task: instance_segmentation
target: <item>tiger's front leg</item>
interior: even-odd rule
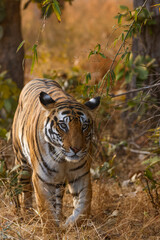
[[[90,176],[90,172],[89,171],[81,176],[80,176],[76,179],[69,182],[69,189],[73,197],[73,201],[74,209],[72,215],[66,220],[65,227],[66,227],[71,224],[71,225],[75,223],[76,221],[88,216],[90,212],[91,204],[92,193]]]
[[[49,179],[47,180],[43,179],[42,177],[35,173],[33,175],[33,179],[32,179],[35,191],[35,195],[38,208],[40,212],[43,223],[45,224],[47,228],[55,226],[59,226],[60,221],[62,216],[62,201],[64,193],[64,183],[56,184],[51,183]]]
[[[18,174],[18,180],[19,184],[22,188],[20,189],[22,190],[20,194],[17,197],[16,206],[19,207],[20,207],[22,214],[27,210],[29,212],[30,212],[30,208],[32,208],[32,186],[31,182],[32,176],[32,171],[30,167],[27,163],[27,161],[25,165],[25,159],[21,157],[20,158],[18,153],[18,157],[16,157],[15,162],[16,165],[20,165],[20,170]]]

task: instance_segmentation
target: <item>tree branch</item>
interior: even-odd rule
[[[129,28],[129,29],[126,34],[121,45],[118,50],[111,64],[109,69],[105,75],[103,76],[101,86],[105,84],[106,82],[106,78],[108,74],[112,71],[114,63],[115,63],[116,59],[120,52],[122,48],[125,44],[127,38],[136,20],[134,19]],[[149,0],[145,0],[145,1],[141,7],[137,14],[137,18],[138,17],[142,10],[145,6],[148,1]],[[100,93],[101,96],[103,92],[103,86]]]
[[[146,90],[147,89],[153,88],[157,86],[160,86],[160,83],[156,83],[158,84],[155,84],[143,87],[138,89],[134,89],[120,94],[115,95],[115,94],[112,93],[108,95],[112,98],[113,98],[125,95],[132,93],[133,93]]]
[[[156,83],[158,84],[155,84],[143,87],[138,89],[134,89],[120,94],[115,95],[115,94],[112,93],[108,95],[112,98],[113,98],[125,95],[132,93],[133,93],[146,90],[147,89],[153,88],[157,86],[160,86],[160,83]]]

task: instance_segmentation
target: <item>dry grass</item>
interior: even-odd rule
[[[160,237],[160,221],[159,216],[156,216],[155,212],[146,194],[142,191],[135,193],[132,188],[121,188],[114,180],[108,179],[108,182],[103,183],[103,180],[97,180],[93,182],[93,193],[92,210],[90,218],[83,222],[81,226],[76,226],[66,229],[65,231],[61,229],[56,229],[56,233],[48,234],[43,235],[43,228],[41,224],[40,218],[37,214],[37,210],[33,209],[33,216],[25,214],[23,216],[17,213],[13,205],[5,197],[5,200],[1,194],[0,207],[0,239],[25,239],[69,239],[74,240],[79,239],[110,240],[108,239],[117,240],[129,240],[153,239],[158,240]],[[71,198],[66,193],[64,201],[64,212],[69,213],[71,206]]]
[[[139,182],[133,184],[123,185],[124,180],[128,179],[130,174],[136,170],[142,170],[139,159],[134,155],[124,154],[126,155],[119,155],[115,161],[115,173],[116,179],[105,176],[101,176],[97,180],[92,179],[92,187],[93,191],[92,208],[90,217],[84,221],[80,226],[75,225],[71,228],[64,229],[60,228],[57,229],[53,228],[53,232],[49,234],[44,233],[44,228],[41,223],[41,219],[36,209],[35,201],[32,210],[29,214],[26,212],[22,214],[16,209],[6,194],[7,189],[1,187],[0,202],[0,239],[31,240],[57,240],[61,239],[66,240],[132,240],[160,240],[160,219],[148,196]],[[69,216],[72,210],[72,198],[66,188],[66,192],[64,198],[63,212],[65,213],[65,217]],[[1,148],[1,157],[5,158],[7,163],[8,157],[6,154],[10,148],[10,154],[13,160],[13,154],[11,151],[10,145],[5,147],[1,142],[0,150]],[[96,162],[93,160],[94,167],[100,164],[100,162]],[[11,162],[9,158],[9,166]]]
[[[22,214],[17,210],[6,194],[7,190],[3,187],[1,187],[0,201],[0,239],[41,240],[57,240],[61,239],[66,240],[123,240],[160,240],[160,219],[147,194],[143,191],[143,187],[138,181],[133,184],[123,185],[124,180],[128,179],[130,174],[137,170],[142,170],[138,157],[132,154],[126,155],[119,155],[115,161],[115,173],[116,179],[108,177],[104,175],[97,179],[96,180],[92,179],[92,187],[93,191],[92,208],[90,217],[84,221],[80,226],[75,225],[71,228],[64,229],[60,228],[53,229],[53,232],[49,234],[44,233],[44,228],[41,223],[41,219],[36,209],[35,201],[32,210],[29,214],[26,212]],[[72,210],[72,198],[67,189],[64,198],[63,213],[65,213],[65,217],[69,216]],[[0,147],[1,151],[1,158],[5,158],[7,163],[9,159],[8,167],[11,163],[11,159],[8,158],[8,148],[13,161],[13,154],[11,150],[11,146],[6,146],[2,142]],[[94,167],[100,165],[100,162],[96,162],[93,158],[93,163]]]

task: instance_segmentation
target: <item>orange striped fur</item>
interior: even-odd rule
[[[91,188],[90,171],[91,158],[90,158],[92,135],[93,137],[93,120],[90,112],[99,105],[100,99],[99,97],[92,99],[84,104],[79,103],[71,96],[64,92],[58,83],[52,80],[46,79],[36,79],[29,82],[23,89],[20,96],[18,106],[14,118],[12,131],[13,141],[13,146],[16,157],[16,162],[21,165],[22,169],[28,172],[28,177],[21,177],[20,180],[24,187],[21,197],[21,203],[23,208],[30,208],[32,203],[32,182],[34,188],[37,205],[41,214],[46,219],[51,218],[55,225],[59,225],[62,214],[62,201],[66,183],[69,185],[69,190],[73,197],[73,201],[74,209],[72,215],[65,221],[65,226],[72,224],[82,216],[89,214],[91,201],[92,192]]]

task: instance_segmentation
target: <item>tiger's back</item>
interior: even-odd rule
[[[89,111],[99,105],[99,98],[92,99],[84,105],[80,104],[72,97],[63,91],[58,83],[52,80],[44,79],[36,79],[29,82],[24,88],[21,93],[18,106],[14,118],[12,136],[13,134],[13,146],[16,156],[17,162],[21,164],[22,168],[30,172],[29,177],[21,180],[24,185],[24,191],[22,201],[24,206],[31,206],[31,180],[33,183],[37,204],[41,213],[45,213],[52,218],[55,223],[59,223],[62,209],[62,201],[65,184],[69,183],[69,188],[74,200],[74,210],[72,214],[66,221],[66,225],[73,223],[82,215],[88,213],[90,209],[91,197],[90,166],[91,159],[90,155],[91,143],[93,132],[93,120]]]

